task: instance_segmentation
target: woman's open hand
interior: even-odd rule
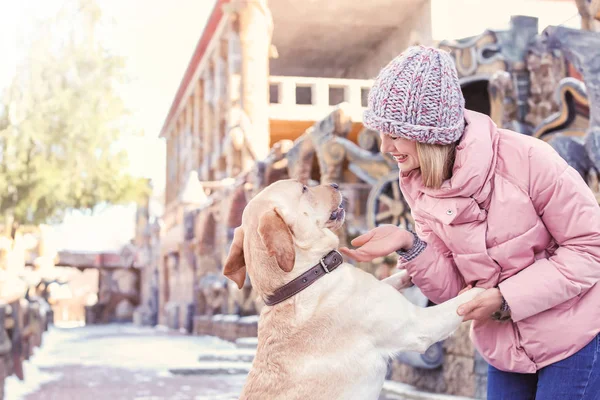
[[[385,224],[377,227],[357,237],[351,241],[351,245],[357,247],[356,249],[350,249],[346,247],[340,248],[340,252],[349,257],[361,262],[371,261],[375,258],[385,256],[392,253],[397,250],[403,248],[407,249],[412,247],[413,239],[413,235],[406,230],[395,225]]]

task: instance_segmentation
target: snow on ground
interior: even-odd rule
[[[25,381],[19,381],[14,375],[7,379],[5,390],[6,400],[53,399],[67,400],[74,399],[130,399],[142,400],[175,399],[179,400],[190,399],[199,400],[232,398],[241,389],[250,363],[234,363],[235,357],[228,363],[218,363],[223,373],[201,376],[196,374],[184,375],[173,374],[168,370],[209,369],[216,364],[198,362],[199,355],[220,352],[235,355],[235,345],[217,338],[204,336],[188,336],[153,328],[111,324],[71,328],[52,327],[44,335],[42,347],[37,349],[31,359],[24,363]],[[233,375],[227,374],[227,368],[241,367],[244,373]],[[116,392],[108,397],[98,394],[98,389],[102,392]]]
[[[25,381],[20,381],[14,376],[7,378],[5,390],[5,400],[227,400],[238,399],[250,367],[255,339],[241,343],[239,348],[234,344],[210,336],[190,336],[160,328],[137,327],[133,325],[110,324],[79,327],[52,327],[44,334],[42,347],[35,350],[35,354],[24,363]],[[387,381],[378,400],[461,400],[465,398],[435,395],[421,392],[408,385]]]

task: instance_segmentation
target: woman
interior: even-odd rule
[[[490,365],[488,377],[488,399],[575,399],[582,400],[600,399],[600,263],[600,209],[593,194],[579,174],[544,141],[499,128],[485,115],[464,109],[464,102],[453,61],[446,52],[421,46],[410,48],[381,70],[370,92],[363,123],[369,128],[381,132],[381,151],[389,153],[398,161],[400,186],[414,218],[416,234],[392,225],[379,226],[352,241],[356,249],[342,248],[346,255],[360,261],[368,261],[395,251],[400,255],[398,267],[407,270],[412,280],[431,301],[439,303],[454,297],[467,286],[479,286],[488,290],[456,311],[467,320],[473,320],[471,336],[475,346]]]

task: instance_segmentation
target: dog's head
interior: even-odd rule
[[[341,206],[342,196],[336,184],[309,187],[296,180],[281,180],[270,185],[254,197],[245,207],[242,218],[242,225],[235,230],[232,244],[223,269],[224,275],[236,283],[239,289],[243,286],[247,272],[259,292],[266,293],[281,285],[285,281],[289,281],[289,275],[297,261],[314,263],[327,252],[337,247],[339,243],[338,238],[332,231],[341,227],[346,213]]]

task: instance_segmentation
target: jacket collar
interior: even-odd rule
[[[429,197],[441,199],[446,198],[474,198],[479,205],[488,198],[491,192],[491,182],[495,168],[498,139],[498,130],[494,122],[486,115],[465,109],[465,117],[466,123],[465,130],[457,147],[452,177],[443,183],[439,189],[428,188],[423,186],[420,171],[415,170],[405,174],[400,173],[400,181],[403,191],[407,191],[413,199],[425,195]]]

